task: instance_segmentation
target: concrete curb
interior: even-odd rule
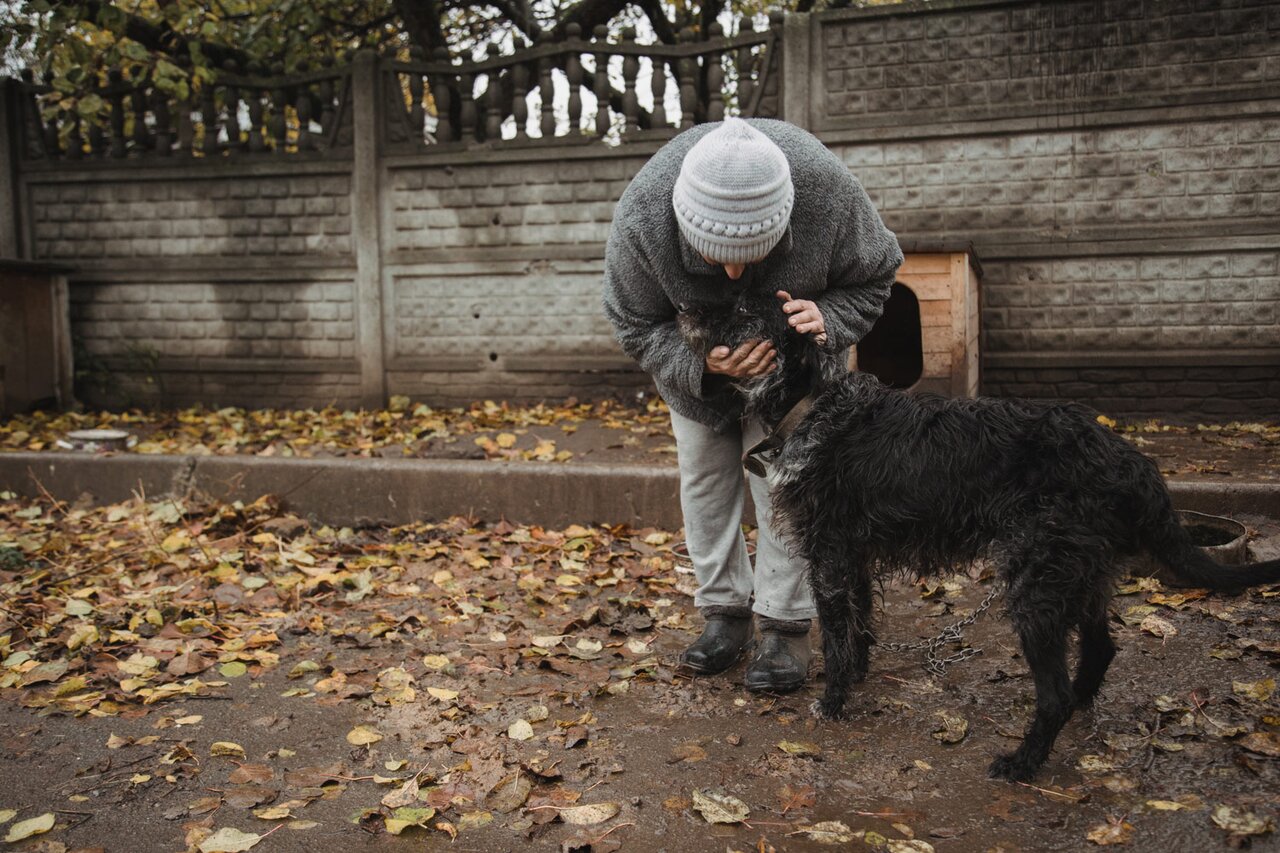
[[[241,456],[201,457],[196,456],[104,455],[22,452],[0,454],[0,489],[37,498],[44,490],[57,499],[73,501],[87,494],[94,504],[116,503],[143,492],[148,498],[198,493],[223,501],[251,501],[264,494],[278,495],[285,507],[303,516],[329,524],[401,524],[468,513],[486,521],[506,518],[518,522],[562,527],[574,523],[618,523],[674,529],[681,526],[676,469],[629,465],[552,464],[438,460],[334,459],[281,459]]]
[[[150,498],[198,493],[224,501],[251,501],[266,493],[278,496],[287,509],[325,524],[401,524],[467,513],[488,521],[504,518],[517,522],[561,527],[574,523],[619,523],[675,529],[681,526],[677,470],[671,466],[511,463],[476,461],[356,459],[282,459],[242,456],[197,457],[124,454],[20,453],[0,453],[0,489],[35,498],[44,490],[57,499],[74,501],[87,494],[95,505],[125,501],[138,492]],[[1172,481],[1169,488],[1177,507],[1221,515],[1254,515],[1280,518],[1280,483],[1250,482]]]

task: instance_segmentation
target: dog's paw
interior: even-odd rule
[[[844,709],[844,701],[834,702],[824,698],[813,701],[810,709],[813,716],[820,720],[827,721],[839,721],[847,718],[847,714]]]
[[[1028,782],[1033,778],[1038,768],[1026,759],[1020,756],[1016,752],[998,756],[989,766],[988,773],[991,778],[1004,779],[1011,782]]]
[[[1073,690],[1073,710],[1084,711],[1090,711],[1101,701],[1099,692],[1095,691],[1091,693],[1082,693],[1077,690]]]

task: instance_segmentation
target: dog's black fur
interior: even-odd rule
[[[1190,584],[1226,591],[1280,580],[1280,559],[1245,567],[1221,567],[1195,547],[1175,516],[1168,491],[1155,465],[1081,406],[1013,399],[955,399],[890,390],[869,374],[848,373],[835,355],[823,351],[790,329],[774,295],[743,294],[732,309],[696,308],[682,312],[678,325],[692,348],[703,356],[712,347],[768,337],[777,349],[777,368],[766,376],[739,382],[749,413],[775,425],[801,396],[813,392],[813,408],[777,451],[771,476],[773,509],[794,550],[807,562],[823,634],[826,687],[814,710],[821,718],[840,718],[852,685],[865,679],[873,633],[873,587],[877,578],[898,570],[919,576],[952,571],[981,557],[994,559],[1006,590],[1006,605],[1035,681],[1035,715],[1019,748],[991,763],[990,775],[1021,782],[1033,778],[1073,710],[1094,699],[1115,652],[1106,616],[1120,559],[1147,552]],[[1068,676],[1068,636],[1074,628],[1079,632],[1079,661],[1072,681]]]

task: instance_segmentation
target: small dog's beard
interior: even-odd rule
[[[734,351],[747,342],[769,340],[774,344],[774,367],[769,373],[759,376],[732,379],[731,384],[743,397],[745,414],[757,417],[771,427],[781,418],[788,394],[787,370],[798,366],[789,364],[786,356],[787,336],[792,333],[780,305],[771,296],[744,293],[733,307],[723,306],[713,307],[697,306],[684,309],[677,316],[677,328],[689,347],[705,361],[712,349],[722,346]]]
[[[734,381],[734,384],[744,398],[744,407],[747,415],[761,417],[768,421],[776,420],[778,415],[774,410],[786,395],[784,358],[780,352],[775,358],[774,367],[768,374]]]

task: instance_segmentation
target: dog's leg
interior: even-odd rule
[[[1036,714],[1017,750],[994,760],[988,770],[990,775],[1011,781],[1029,781],[1048,756],[1058,733],[1070,718],[1074,705],[1066,662],[1066,631],[1063,625],[1018,626],[1025,656],[1036,685]]]
[[[1043,608],[1023,606],[1013,612],[1025,614],[1021,620],[1015,615],[1024,655],[1032,672],[1036,691],[1035,715],[1020,746],[1012,753],[999,756],[989,767],[989,775],[1011,781],[1029,781],[1047,757],[1057,736],[1073,711],[1074,699],[1068,675],[1067,654],[1067,629],[1060,612],[1060,603]]]
[[[855,620],[848,590],[834,589],[815,596],[822,633],[824,660],[825,689],[823,695],[813,706],[813,713],[821,719],[835,720],[843,718],[844,706],[849,691],[855,681],[855,662],[858,656],[856,650],[858,641],[854,634]]]
[[[853,612],[853,654],[851,678],[853,683],[862,683],[868,674],[870,649],[875,642],[875,638],[872,620],[873,599],[871,578],[869,573],[861,566],[854,576],[852,585],[850,606]]]
[[[1089,614],[1080,623],[1080,655],[1076,673],[1072,687],[1074,703],[1077,708],[1087,706],[1093,700],[1116,653],[1116,647],[1110,635],[1107,623],[1106,607],[1104,603],[1101,614]]]
[[[870,577],[864,565],[858,560],[847,575],[828,563],[811,574],[823,638],[825,681],[824,695],[814,705],[814,714],[823,719],[840,719],[843,715],[845,702],[853,684],[863,681],[868,671],[869,649],[874,641],[870,616],[872,602]]]

